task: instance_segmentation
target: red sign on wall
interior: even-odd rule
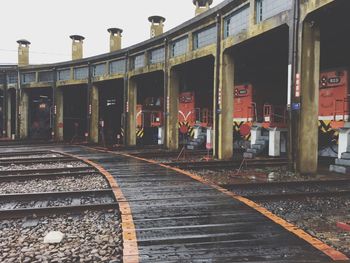
[[[301,87],[301,82],[300,75],[298,72],[296,75],[295,91],[295,97],[300,97]]]

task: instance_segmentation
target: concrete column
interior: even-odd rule
[[[7,137],[10,138],[12,137],[11,130],[12,132],[11,123],[12,118],[11,113],[11,106],[13,102],[12,101],[12,97],[10,92],[8,90],[7,92],[7,106],[6,104],[7,109],[6,113],[7,117],[6,119],[7,123],[6,127],[7,129]]]
[[[20,139],[24,139],[28,138],[28,127],[29,107],[29,93],[24,90],[22,90],[20,94],[20,102],[19,106],[20,118],[19,131],[19,135]]]
[[[168,73],[169,78],[168,81],[168,86],[167,95],[168,93],[167,102],[167,111],[168,115],[166,119],[166,140],[165,145],[167,149],[173,150],[177,150],[179,145],[178,122],[178,112],[179,104],[178,106],[179,88],[180,84],[179,81],[179,77],[175,69],[170,69]]]
[[[301,107],[299,133],[299,143],[297,161],[297,170],[302,174],[313,174],[317,172],[318,158],[318,113],[319,91],[320,54],[320,31],[318,26],[313,23],[308,22],[304,22],[301,39],[300,77],[301,81]]]
[[[127,120],[126,135],[126,145],[128,146],[132,146],[136,145],[136,115],[137,93],[137,83],[135,79],[131,78],[128,80],[127,95],[127,99],[128,97],[127,103],[126,116]]]
[[[63,141],[64,139],[63,133],[64,129],[63,116],[63,111],[64,101],[63,92],[62,88],[55,88],[54,93],[55,91],[55,100],[54,104],[55,110],[55,122],[54,126],[55,132],[55,141]]]
[[[94,86],[92,86],[91,93],[91,110],[90,125],[90,133],[89,131],[90,137],[90,141],[94,143],[98,143],[99,135],[99,91],[98,87]]]
[[[249,0],[250,3],[249,8],[250,9],[249,14],[249,20],[250,28],[252,28],[256,23],[256,0]]]
[[[223,53],[220,59],[221,60],[220,67],[220,80],[215,80],[220,82],[219,90],[217,96],[220,114],[219,115],[218,125],[219,125],[218,129],[215,129],[218,137],[218,152],[217,154],[219,159],[230,159],[233,154],[233,108],[234,76],[234,62],[231,54],[227,53]]]

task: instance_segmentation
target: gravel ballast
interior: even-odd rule
[[[6,220],[0,221],[0,262],[53,262],[107,262],[114,263],[121,262],[122,244],[122,238],[120,218],[119,212],[113,210],[100,212],[86,212],[81,215],[63,215],[38,218],[39,219],[30,219]],[[61,231],[65,236],[60,244],[44,244],[44,237],[51,231]]]
[[[45,192],[68,191],[79,191],[92,190],[105,189],[110,188],[106,180],[102,175],[98,174],[88,174],[90,175],[77,176],[73,176],[51,179],[42,179],[28,180],[12,182],[4,182],[0,183],[0,193],[4,194],[17,193],[32,193]]]
[[[52,161],[54,162],[46,163],[29,164],[23,165],[16,164],[6,165],[0,165],[0,171],[4,171],[21,170],[26,170],[31,169],[29,170],[36,169],[48,169],[67,168],[84,167],[88,167],[88,165],[80,161],[60,162],[56,162]]]

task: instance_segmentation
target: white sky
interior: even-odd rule
[[[68,36],[74,34],[82,35],[86,38],[84,42],[84,57],[96,55],[109,52],[109,35],[106,28],[117,27],[124,29],[122,44],[124,48],[149,38],[150,25],[147,18],[152,15],[160,15],[166,17],[165,31],[169,30],[194,16],[195,7],[190,0],[72,0],[1,0],[1,8],[0,23],[1,27],[0,48],[0,64],[9,63],[17,63],[17,40],[25,38],[31,42],[30,51],[30,64],[50,63],[71,60],[71,40]],[[224,0],[214,0],[212,7],[218,4]]]

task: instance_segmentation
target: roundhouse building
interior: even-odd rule
[[[348,13],[350,5],[348,0],[227,0],[211,9],[212,0],[194,0],[195,17],[174,28],[164,32],[165,18],[158,16],[150,16],[150,39],[133,46],[122,48],[122,28],[108,28],[110,39],[110,52],[93,57],[83,58],[83,47],[84,37],[77,35],[70,36],[72,40],[72,60],[54,64],[30,65],[30,41],[18,40],[18,65],[0,65],[1,126],[2,137],[23,139],[52,138],[56,141],[72,141],[82,138],[95,143],[107,140],[114,142],[118,139],[129,147],[138,143],[138,105],[144,104],[151,113],[156,105],[161,106],[163,112],[159,143],[170,149],[177,149],[179,145],[178,113],[179,109],[179,93],[191,90],[199,95],[205,90],[208,95],[199,97],[212,116],[213,145],[213,155],[221,159],[230,159],[234,153],[233,125],[232,120],[234,105],[234,86],[251,83],[262,102],[285,107],[286,151],[295,168],[302,173],[313,173],[317,171],[319,145],[319,120],[318,116],[320,71],[337,68],[348,68],[350,64],[349,39],[346,35],[350,24]],[[101,137],[101,128],[111,132]],[[157,98],[159,102],[153,102],[151,98]]]

